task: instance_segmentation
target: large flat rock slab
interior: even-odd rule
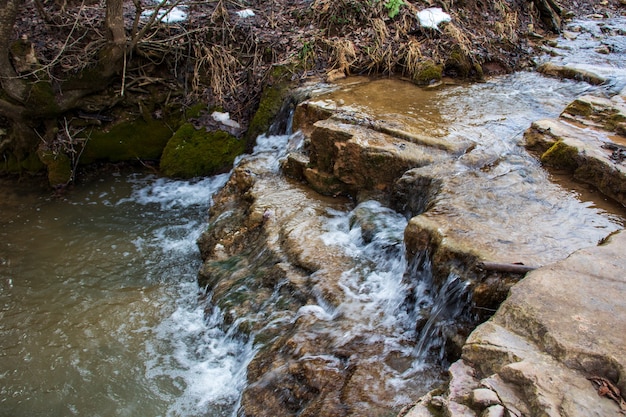
[[[626,344],[626,264],[623,260],[623,252],[626,245],[626,233],[620,232],[600,246],[581,250],[564,260],[532,272],[511,289],[510,295],[490,321],[477,328],[470,336],[463,350],[463,359],[476,365],[484,377],[494,378],[498,377],[512,390],[523,393],[523,399],[531,414],[596,416],[618,415],[619,407],[617,402],[599,395],[590,378],[600,378],[615,384],[622,392],[626,392],[626,356],[623,351]],[[560,410],[568,410],[564,415]]]
[[[445,124],[452,117],[436,104],[447,93],[422,89],[400,80],[347,81],[331,93],[324,93],[300,104],[295,111],[294,123],[304,136],[304,148],[290,154],[283,166],[286,175],[305,181],[312,188],[324,195],[348,195],[358,201],[375,198],[411,219],[405,233],[407,253],[412,258],[425,251],[432,262],[436,282],[443,282],[453,272],[470,283],[474,300],[479,308],[494,309],[505,297],[510,285],[520,279],[524,274],[485,270],[484,264],[521,265],[531,268],[540,267],[565,258],[578,249],[595,245],[622,225],[595,207],[581,201],[569,190],[551,181],[537,159],[517,144],[502,144],[498,137],[485,144],[474,140],[457,127]],[[599,157],[611,152],[598,146]],[[546,126],[547,133],[557,131]]]
[[[524,280],[512,287],[510,295],[493,317],[472,332],[463,349],[462,359],[450,368],[452,380],[444,399],[435,400],[430,396],[425,396],[406,416],[431,416],[431,410],[438,409],[456,415],[453,411],[465,406],[468,415],[486,415],[486,408],[498,405],[514,416],[616,416],[626,408],[625,398],[613,394],[612,390],[626,392],[626,267],[623,261],[623,249],[626,244],[626,233],[619,232],[597,247],[579,250],[566,259],[529,273]],[[494,392],[498,399],[497,404],[478,404],[475,400],[477,390],[485,388]]]

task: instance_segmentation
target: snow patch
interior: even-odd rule
[[[211,115],[214,120],[226,126],[234,128],[240,128],[240,124],[237,122],[231,119],[229,114],[228,112],[224,113],[222,112],[214,111]]]
[[[442,23],[451,21],[451,16],[443,11],[441,8],[434,7],[425,9],[417,13],[417,17],[419,21],[421,26],[437,30],[439,30],[438,26]]]
[[[254,17],[255,15],[254,11],[250,9],[243,9],[245,10],[237,11],[236,14],[241,18],[243,18]]]
[[[164,23],[168,24],[180,22],[187,20],[187,12],[182,9],[183,8],[175,7],[166,14],[166,10],[159,10],[158,12],[157,19],[161,20]],[[150,19],[154,12],[149,10],[147,10],[142,13],[141,17],[145,19]]]

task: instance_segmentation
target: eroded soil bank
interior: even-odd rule
[[[228,170],[237,152],[251,149],[257,135],[266,131],[281,106],[286,84],[312,77],[338,77],[358,74],[403,76],[421,85],[436,82],[445,76],[470,79],[532,67],[532,57],[545,45],[551,32],[560,31],[560,24],[575,15],[613,15],[620,5],[617,0],[597,2],[562,1],[561,8],[549,0],[501,2],[466,1],[461,3],[389,1],[320,0],[236,3],[224,1],[200,3],[177,2],[175,12],[184,14],[183,20],[166,19],[149,27],[149,16],[155,5],[149,2],[126,2],[123,11],[127,46],[125,57],[104,75],[98,73],[98,47],[108,42],[101,26],[104,21],[104,8],[94,2],[66,2],[62,5],[25,1],[12,28],[7,27],[7,61],[13,75],[6,80],[18,80],[33,90],[24,104],[8,100],[3,110],[24,107],[16,120],[9,111],[2,121],[2,172],[20,174],[48,169],[51,185],[61,187],[72,182],[82,164],[125,161],[157,167],[165,148],[167,162],[161,168],[164,174],[185,178]],[[430,7],[439,7],[451,18],[435,29],[420,23],[416,13]],[[230,114],[229,124],[211,117],[214,111]],[[175,164],[165,144],[174,138]],[[210,155],[210,163],[199,163],[193,154]],[[67,97],[75,94],[83,98],[69,105]],[[189,132],[191,123],[197,132]],[[222,146],[226,136],[229,146]]]

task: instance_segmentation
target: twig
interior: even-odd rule
[[[124,95],[126,79],[127,60],[127,56],[126,52],[124,52],[123,65],[123,71],[122,75],[121,88],[120,94],[123,98]]]
[[[477,266],[482,269],[488,271],[504,272],[517,273],[526,273],[537,269],[537,267],[529,266],[521,264],[515,263],[503,263],[483,261],[477,263]]]

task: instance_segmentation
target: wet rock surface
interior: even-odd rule
[[[525,133],[526,147],[539,153],[542,163],[550,167],[567,171],[575,178],[597,187],[601,192],[623,204],[626,204],[626,165],[624,161],[626,154],[626,104],[624,100],[625,92],[610,98],[591,96],[582,96],[570,104],[557,119],[540,120],[534,123]]]
[[[212,222],[200,242],[205,263],[200,276],[229,321],[254,337],[259,350],[248,368],[248,385],[242,397],[242,415],[382,416],[394,413],[442,381],[439,368],[428,365],[419,372],[413,367],[432,357],[441,363],[462,358],[450,365],[448,386],[429,392],[403,413],[413,416],[452,415],[609,415],[618,410],[618,403],[598,395],[597,384],[603,394],[624,390],[623,331],[610,331],[623,322],[624,263],[617,256],[624,237],[614,233],[623,228],[623,211],[608,212],[598,207],[600,200],[582,200],[567,188],[553,182],[538,160],[522,146],[521,135],[541,113],[558,115],[575,96],[578,100],[566,110],[568,127],[552,120],[543,133],[575,128],[584,113],[588,124],[606,132],[605,118],[619,114],[605,100],[585,98],[587,86],[556,97],[565,84],[536,74],[523,74],[524,88],[541,82],[538,91],[516,90],[512,107],[510,93],[500,91],[518,81],[518,77],[472,86],[445,86],[426,90],[398,80],[345,80],[299,105],[293,120],[300,132],[278,147],[287,151],[281,158],[258,155],[241,163],[211,209]],[[404,250],[399,296],[380,303],[362,304],[382,289],[364,278],[373,263],[394,258]],[[364,245],[379,242],[354,256],[328,239],[335,229],[355,231]],[[382,218],[402,226],[389,241],[378,241]],[[525,120],[526,104],[541,100],[558,111],[532,110]],[[492,318],[468,335],[475,324],[496,310],[510,291],[511,295]],[[334,223],[338,211],[352,211],[344,226]],[[573,144],[567,143],[560,155],[571,159]],[[614,138],[620,127],[619,117],[610,124]],[[553,147],[537,138],[536,147]],[[402,323],[386,319],[402,317]]]
[[[393,314],[402,315],[403,294],[378,296],[386,288],[376,288],[396,279],[401,287],[402,272],[406,267],[402,262],[402,230],[406,222],[402,216],[373,202],[360,204],[348,218],[338,213],[349,213],[355,204],[347,198],[321,196],[300,183],[283,177],[278,170],[277,148],[265,153],[261,152],[241,162],[222,191],[215,196],[211,212],[213,220],[199,242],[204,264],[200,272],[200,284],[208,287],[214,301],[224,312],[226,322],[253,338],[258,350],[247,368],[248,384],[242,395],[241,414],[253,416],[384,416],[396,413],[401,406],[441,381],[440,368],[429,366],[412,370],[413,328],[409,321],[400,322]],[[351,230],[366,247],[360,248],[346,242],[346,249],[334,242],[333,233],[339,233],[339,239],[346,239]],[[385,253],[390,266],[373,265],[377,260],[371,253]],[[365,251],[360,256],[348,255],[354,251]],[[417,373],[419,384],[412,380]]]
[[[410,257],[428,251],[436,281],[441,283],[453,272],[472,282],[473,299],[479,307],[494,308],[504,299],[509,287],[526,272],[496,271],[483,268],[485,262],[502,265],[523,265],[534,268],[562,259],[579,248],[594,245],[617,228],[551,182],[531,157],[520,148],[510,148],[500,155],[463,137],[450,134],[437,122],[446,118],[442,115],[423,116],[417,112],[403,112],[372,100],[379,88],[387,91],[404,84],[399,81],[380,80],[370,83],[347,84],[335,92],[303,103],[296,111],[295,120],[309,138],[305,151],[288,158],[289,173],[324,195],[345,194],[357,200],[375,198],[389,205],[410,219],[405,232],[405,243]],[[427,92],[404,83],[405,88],[415,90],[413,105],[426,107],[437,97],[435,92]],[[355,103],[354,98],[359,93],[364,103]]]
[[[510,295],[493,317],[473,331],[463,348],[462,359],[449,368],[451,379],[444,405],[427,396],[405,415],[411,417],[436,415],[428,411],[438,407],[451,411],[461,406],[471,407],[471,415],[498,415],[506,409],[508,415],[601,416],[619,415],[625,408],[624,398],[611,392],[624,392],[626,364],[623,352],[626,316],[626,283],[622,249],[626,241],[626,233],[620,232],[600,246],[578,251],[566,259],[533,272],[511,289]]]

